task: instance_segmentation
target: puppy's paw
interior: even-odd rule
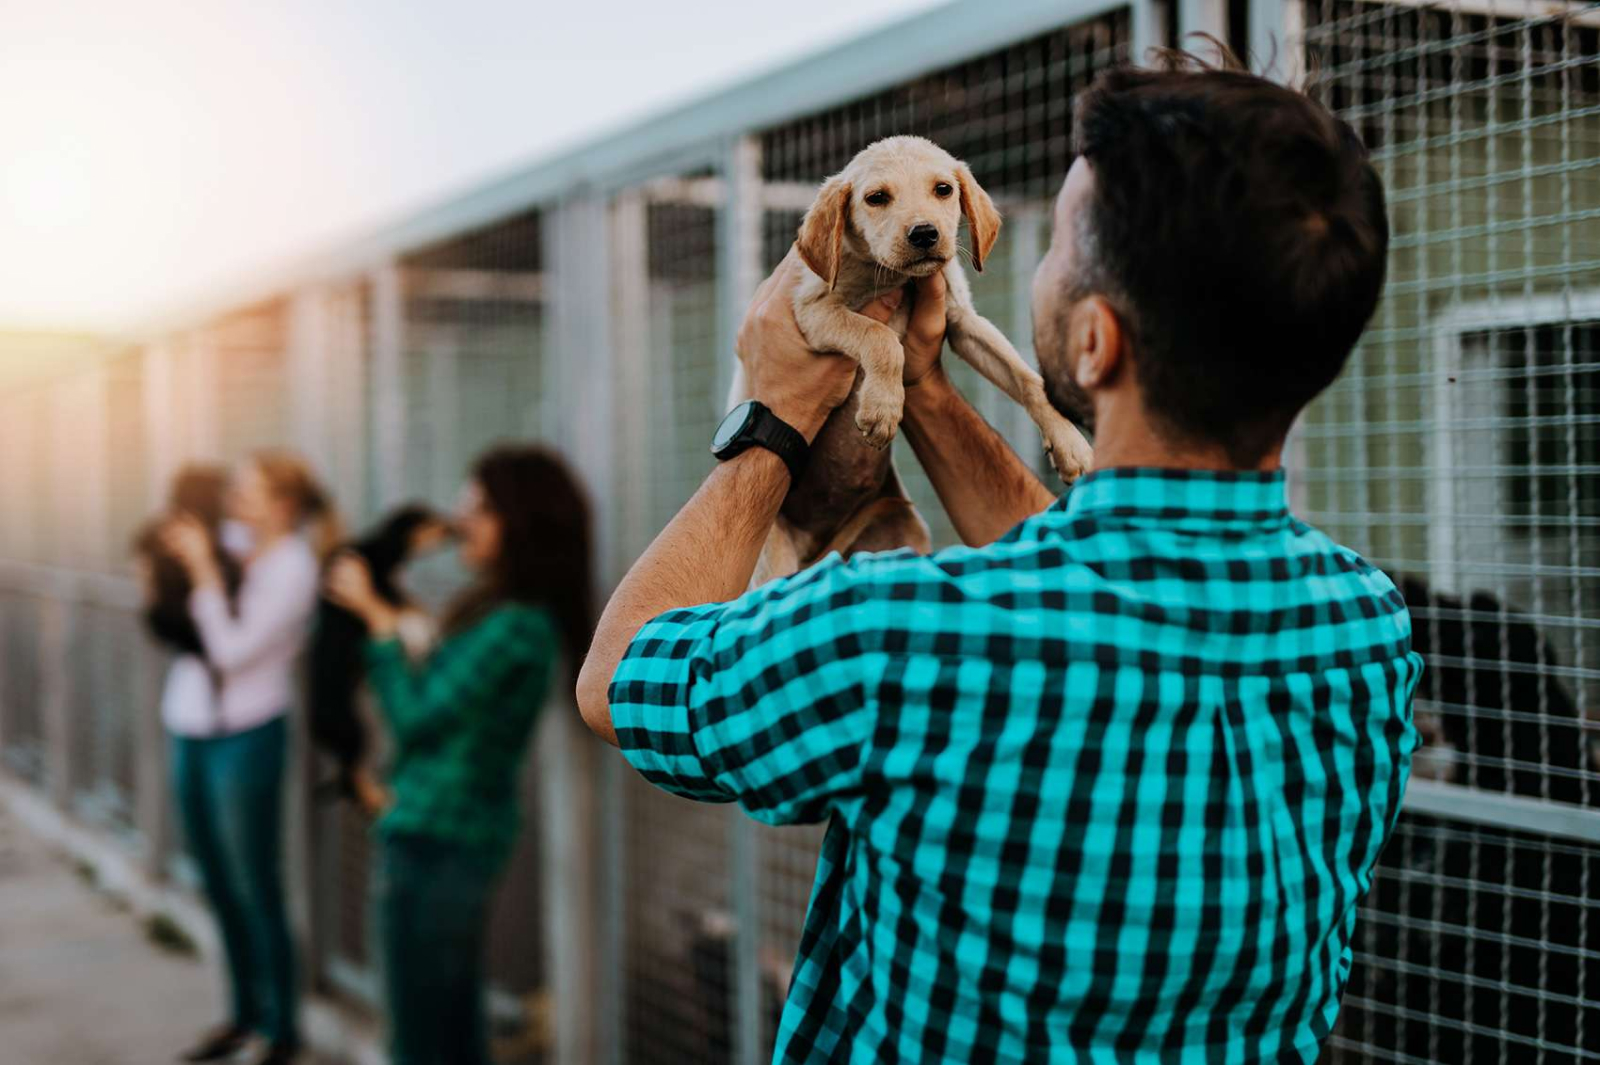
[[[1062,419],[1059,424],[1042,428],[1045,449],[1053,467],[1064,483],[1070,485],[1090,467],[1093,457],[1092,447],[1074,425]]]
[[[902,384],[897,380],[888,385],[877,388],[871,381],[864,382],[858,394],[858,408],[856,413],[855,424],[870,445],[880,450],[887,447],[896,435],[903,413],[904,393]]]

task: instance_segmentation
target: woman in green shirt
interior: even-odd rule
[[[500,447],[479,458],[463,491],[456,521],[460,559],[478,578],[446,611],[441,642],[424,661],[412,665],[397,637],[398,613],[374,593],[365,562],[353,555],[342,556],[329,571],[328,595],[363,618],[369,626],[368,677],[393,739],[392,804],[378,822],[382,872],[376,906],[383,949],[393,1065],[488,1065],[482,974],[485,933],[493,889],[519,831],[519,769],[561,646],[574,669],[591,633],[589,519],[584,496],[564,464],[549,452],[535,447]]]

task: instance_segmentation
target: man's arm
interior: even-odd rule
[[[974,547],[990,544],[1023,520],[1054,504],[1054,495],[951,384],[939,361],[945,333],[945,282],[942,274],[918,281],[908,333],[904,341],[907,386],[903,429],[963,542]]]
[[[790,484],[788,469],[778,456],[763,448],[753,449],[719,466],[630,569],[603,611],[578,681],[577,698],[585,724],[608,742],[618,744],[609,709],[609,684],[632,639],[646,622],[673,608],[730,600],[745,592],[763,546]],[[794,321],[791,301],[801,265],[788,259],[757,293],[739,338],[751,395],[811,441],[833,410],[847,398],[855,379],[856,364],[841,355],[812,353]]]
[[[672,608],[732,599],[745,591],[769,531],[789,486],[789,470],[778,456],[763,448],[754,448],[716,468],[699,489],[637,561],[618,586],[602,614],[578,680],[577,700],[585,723],[610,744],[618,744],[611,720],[608,692],[610,681],[634,636],[646,622]]]

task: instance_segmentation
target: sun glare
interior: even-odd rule
[[[45,236],[80,223],[87,219],[90,209],[90,183],[82,163],[65,150],[55,147],[38,149],[9,158],[0,157],[0,208],[18,229]]]

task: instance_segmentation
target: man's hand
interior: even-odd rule
[[[946,326],[946,283],[942,272],[915,280],[911,297],[913,301],[907,333],[902,342],[904,359],[903,380],[906,389],[912,389],[934,373],[943,373],[940,358],[944,345]],[[899,289],[880,297],[863,308],[862,313],[881,322],[887,322],[904,297],[905,289]]]
[[[789,258],[759,287],[738,333],[735,345],[744,367],[749,394],[810,440],[814,438],[831,412],[848,398],[856,376],[856,363],[843,355],[814,352],[801,333],[793,314],[793,297],[804,268],[797,259]]]

